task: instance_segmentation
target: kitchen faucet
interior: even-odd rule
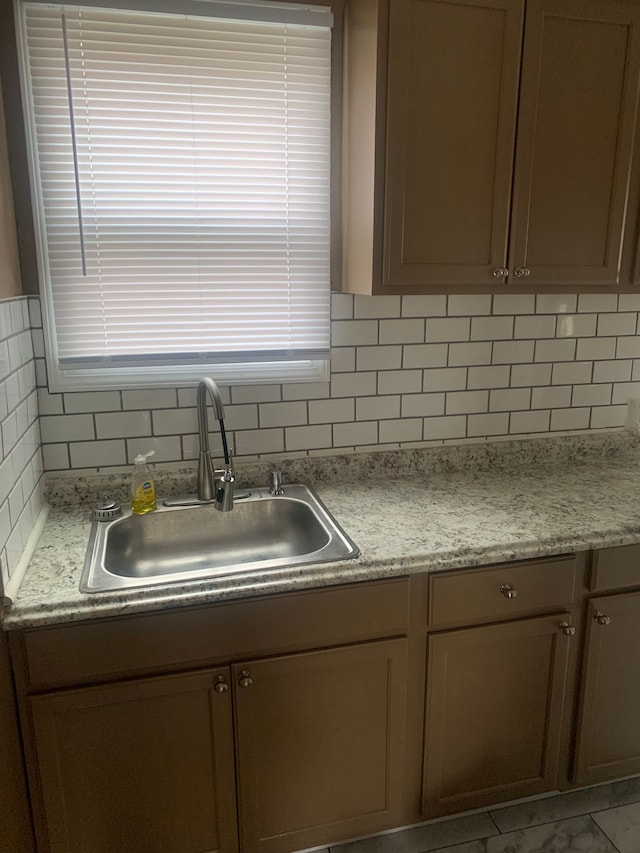
[[[199,501],[212,502],[218,511],[230,511],[233,507],[235,477],[228,448],[224,423],[224,406],[216,383],[210,377],[203,377],[198,384],[197,393],[197,405],[199,448],[197,475],[197,497]],[[221,477],[216,480],[214,467],[209,445],[207,406],[207,396],[210,400],[214,414],[219,423],[224,457],[224,471]]]

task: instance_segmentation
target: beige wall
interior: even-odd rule
[[[2,96],[0,91],[0,298],[12,297],[22,293],[15,221],[9,169]]]

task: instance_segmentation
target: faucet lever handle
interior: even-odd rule
[[[269,479],[269,488],[270,494],[275,495],[283,495],[284,491],[282,483],[282,475],[280,470],[275,469],[270,472]]]

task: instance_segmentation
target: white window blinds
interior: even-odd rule
[[[55,327],[49,345],[60,369],[326,359],[329,345],[330,12],[325,8],[245,3],[191,3],[199,15],[43,4],[24,3],[22,23],[42,236],[42,262],[48,306]]]

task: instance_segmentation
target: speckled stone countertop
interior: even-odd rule
[[[88,508],[104,485],[78,479],[58,480],[50,487],[50,501],[65,504],[53,506],[15,602],[4,615],[6,629],[44,625],[211,602],[413,573],[471,566],[640,542],[640,441],[635,433],[619,431],[588,436],[501,443],[351,456],[281,461],[286,480],[311,482],[327,507],[362,551],[359,559],[299,568],[248,573],[116,592],[85,594],[78,591],[89,530]],[[157,479],[159,495],[180,487],[180,474]],[[265,465],[246,466],[246,479],[264,476]],[[111,478],[111,494],[125,481]]]

